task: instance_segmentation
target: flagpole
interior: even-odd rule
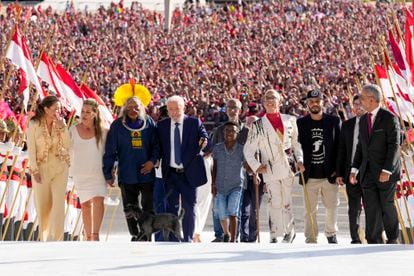
[[[36,216],[33,222],[32,229],[31,227],[29,235],[28,237],[28,241],[30,241],[33,235],[34,231],[38,218],[37,213]]]
[[[388,80],[390,81],[391,90],[396,104],[399,115],[400,122],[401,126],[403,129],[406,139],[408,139],[408,135],[406,130],[404,126],[404,122],[402,118],[401,113],[400,107],[396,96],[392,82],[392,78],[389,76],[387,64],[388,64],[387,60],[390,60],[387,51],[384,47],[385,45],[385,41],[384,37],[381,37],[380,49],[382,53],[384,63],[386,67],[385,73],[386,72]],[[407,232],[405,226],[404,222],[402,219],[401,212],[400,208],[396,199],[396,193],[395,195],[394,202],[396,206],[397,211],[398,219],[400,223],[402,234],[405,241],[405,244],[409,244],[409,240]]]
[[[4,232],[1,240],[4,241],[4,240],[6,236],[9,225],[11,220],[12,214],[14,210],[15,204],[19,195],[21,185],[26,176],[25,176],[27,164],[27,162],[26,162],[23,167],[23,171],[20,174],[20,178],[17,190],[13,199],[13,201],[11,207],[9,211],[9,217],[8,217],[4,228]],[[9,177],[8,184],[6,187],[6,189],[9,184],[10,186],[9,182],[11,177]],[[12,170],[10,173],[10,176],[12,176],[13,172]],[[0,205],[1,207],[1,203]]]
[[[31,199],[31,197],[33,193],[33,189],[32,187],[26,201],[25,206],[22,217],[20,221],[19,229],[18,230],[15,241],[18,241],[18,237],[19,237],[24,224],[25,212],[26,214],[27,209]]]

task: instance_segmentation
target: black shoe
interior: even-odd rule
[[[336,235],[334,235],[330,237],[327,237],[328,243],[331,244],[337,244],[338,243],[337,240]]]
[[[351,244],[361,244],[363,243],[359,240],[353,240],[352,239]]]
[[[228,234],[227,236],[226,233],[223,238],[223,242],[229,242],[230,238]]]
[[[387,240],[386,244],[398,244],[398,240],[396,239],[392,239],[394,240]]]
[[[277,241],[278,243],[277,238],[271,238],[270,243],[277,243]]]
[[[215,239],[210,242],[223,242],[223,238],[216,237]]]
[[[282,243],[292,243],[296,236],[296,234],[294,230],[292,230],[289,234],[285,234],[284,239],[283,237]]]
[[[132,236],[131,241],[131,242],[135,242],[139,241],[139,237],[137,236]]]

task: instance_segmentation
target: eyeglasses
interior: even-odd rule
[[[271,101],[278,100],[278,98],[274,96],[266,96],[265,99],[267,101]]]
[[[236,106],[227,106],[226,108],[229,110],[237,110],[240,109]]]

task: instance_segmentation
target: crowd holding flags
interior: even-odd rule
[[[1,89],[0,100],[0,132],[8,135],[9,141],[5,143],[5,138],[0,140],[0,162],[4,164],[0,172],[0,240],[37,240],[36,232],[37,218],[28,166],[27,152],[22,150],[28,120],[23,113],[33,111],[37,98],[43,99],[47,94],[41,84],[41,80],[47,84],[50,91],[58,96],[63,106],[69,114],[80,115],[83,99],[92,98],[98,101],[100,110],[103,115],[105,123],[109,126],[114,119],[112,113],[97,94],[84,83],[79,86],[67,71],[60,64],[56,64],[47,56],[46,45],[41,49],[37,62],[33,62],[31,52],[18,24],[16,23],[12,32],[5,54],[0,59],[0,67],[3,67],[6,58],[15,66],[19,73],[20,86],[17,92],[18,97],[23,94],[23,102],[20,114],[16,115],[10,108],[8,104],[3,98],[9,78],[13,69],[10,67]],[[81,233],[82,225],[80,203],[75,189],[69,187],[66,197],[67,210],[65,220],[65,239],[72,240]],[[19,22],[21,9],[16,3],[16,21]],[[14,126],[14,131],[9,131],[6,124],[9,120]],[[29,94],[33,85],[36,94]],[[53,28],[48,39],[53,36]],[[27,21],[26,15],[23,22]]]
[[[404,131],[404,141],[402,145],[402,161],[403,165],[402,176],[402,180],[397,188],[396,201],[397,209],[399,213],[400,223],[403,239],[405,243],[413,243],[414,232],[413,228],[414,206],[413,188],[412,181],[414,178],[414,160],[413,141],[412,137],[413,133],[414,113],[414,25],[414,17],[411,11],[406,7],[404,12],[405,16],[405,21],[404,34],[402,32],[394,12],[391,16],[393,23],[388,22],[389,29],[388,34],[388,38],[386,41],[381,37],[378,49],[378,51],[381,60],[383,60],[383,65],[373,63],[375,76],[378,84],[381,88],[383,93],[383,103],[386,108],[400,118],[400,122]],[[395,63],[391,61],[392,57]]]

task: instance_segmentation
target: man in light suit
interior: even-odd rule
[[[184,115],[184,101],[182,97],[178,96],[172,96],[167,101],[167,106],[169,118],[159,122],[158,127],[158,131],[161,148],[162,166],[162,174],[165,180],[167,194],[170,194],[167,199],[167,212],[178,215],[178,211],[180,206],[180,195],[181,197],[181,206],[185,212],[182,224],[184,237],[184,242],[191,242],[193,238],[195,223],[195,213],[194,209],[196,201],[196,188],[206,183],[207,179],[203,157],[200,153],[200,150],[209,151],[208,135],[200,120],[196,118],[190,117]]]
[[[401,140],[400,131],[400,126],[396,117],[388,111],[380,107],[380,102],[381,96],[380,89],[377,85],[368,84],[363,87],[361,95],[361,101],[363,108],[368,112],[361,119],[359,126],[359,139],[353,162],[350,178],[350,183],[355,185],[358,181],[356,177],[359,173],[359,179],[363,192],[365,205],[366,223],[366,238],[369,243],[382,243],[381,235],[383,226],[387,236],[387,243],[397,243],[399,229],[396,209],[394,203],[394,199],[396,188],[396,182],[400,180],[401,166],[399,145]]]
[[[359,129],[359,124],[361,117],[365,114],[365,110],[362,107],[359,95],[353,97],[352,104],[353,102],[352,112],[356,116],[344,122],[342,125],[339,142],[336,167],[337,176],[335,181],[339,185],[346,185],[346,191],[348,199],[348,210],[350,234],[352,239],[351,244],[361,244],[361,240],[359,236],[359,229],[361,209],[361,201],[363,197],[362,189],[360,184],[353,185],[349,183],[349,176],[353,159],[358,141]]]
[[[249,132],[248,138],[244,148],[244,154],[246,160],[253,172],[259,173],[263,173],[263,178],[269,194],[270,230],[270,238],[272,243],[277,243],[277,236],[283,236],[283,242],[291,243],[295,237],[292,207],[292,198],[291,193],[294,180],[294,175],[291,165],[296,166],[300,171],[304,172],[302,148],[298,141],[298,132],[296,124],[296,118],[292,116],[280,113],[281,96],[276,90],[269,90],[265,92],[263,101],[266,112],[264,116],[254,123]],[[254,157],[258,149],[261,155],[261,163]],[[295,165],[295,159],[298,161]]]

